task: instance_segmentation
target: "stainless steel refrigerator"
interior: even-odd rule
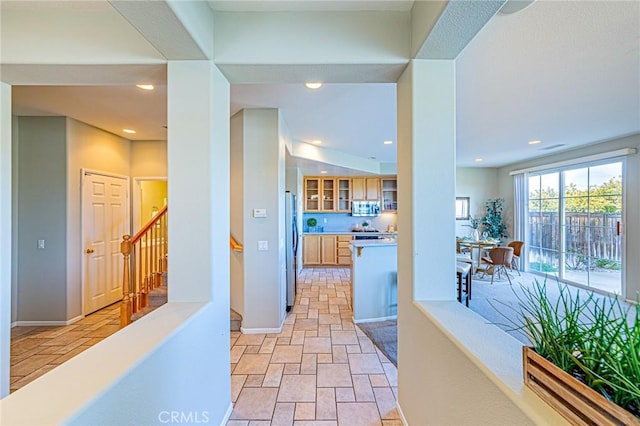
[[[297,256],[299,239],[297,222],[296,195],[286,190],[285,197],[285,234],[286,248],[286,276],[287,287],[286,291],[287,297],[287,311],[289,311],[294,304],[296,291],[297,279]]]

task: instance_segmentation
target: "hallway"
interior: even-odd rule
[[[65,326],[19,326],[11,329],[11,338],[10,391],[14,392],[54,368],[106,338],[120,329],[120,301],[85,317],[81,320],[71,325]]]
[[[350,302],[350,270],[346,268],[310,268],[302,271],[299,277],[295,305],[286,318],[281,334],[251,334],[231,333],[231,383],[234,408],[227,426],[269,425],[327,425],[364,426],[374,425],[393,426],[402,424],[396,409],[397,387],[397,369],[353,323]]]

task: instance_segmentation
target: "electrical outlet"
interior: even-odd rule
[[[39,241],[38,239],[38,246],[37,244],[38,249],[44,249],[45,247],[45,241],[44,239],[40,239]]]
[[[260,240],[259,242],[258,240],[258,251],[268,251],[268,241],[264,240]]]

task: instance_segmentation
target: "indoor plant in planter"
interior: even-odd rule
[[[532,289],[522,287],[523,296],[518,296],[518,308],[514,308],[519,317],[515,329],[525,332],[533,346],[523,348],[524,383],[573,424],[591,425],[595,424],[640,425],[640,306],[624,308],[618,299],[589,295],[583,298],[580,292],[572,293],[566,285],[559,285],[559,299],[553,303],[547,295],[546,284],[535,281]]]
[[[306,222],[308,227],[308,231],[311,232],[315,232],[316,230],[317,223],[317,219],[313,218],[308,218]]]
[[[488,237],[497,240],[504,237],[507,237],[506,226],[503,221],[502,212],[505,200],[502,198],[488,199],[485,204],[486,208],[486,214],[482,220],[482,224]]]

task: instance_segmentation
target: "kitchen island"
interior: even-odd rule
[[[394,237],[374,240],[353,240],[350,244],[350,249],[352,253],[351,290],[353,317],[354,323],[378,321],[397,318],[397,243]]]

